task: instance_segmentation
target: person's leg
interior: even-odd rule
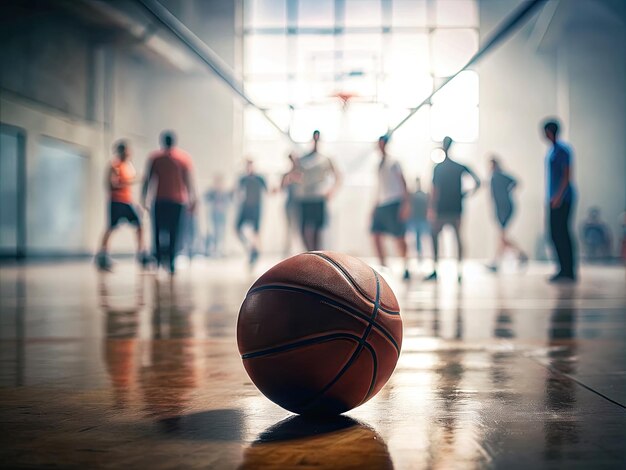
[[[420,222],[416,222],[414,231],[415,233],[415,238],[417,257],[418,261],[422,262],[423,256],[423,250],[421,238],[422,232],[422,223]]]
[[[441,219],[436,219],[433,223],[431,233],[432,237],[433,251],[433,271],[430,275],[425,278],[425,280],[436,280],[437,278],[438,259],[439,251],[438,238],[443,226]]]
[[[154,256],[157,262],[157,266],[161,266],[162,262],[162,252],[160,240],[161,231],[163,226],[163,215],[164,217],[162,202],[156,200],[153,205],[153,218],[152,216],[153,234],[154,239],[153,242],[153,248]]]
[[[250,265],[254,265],[258,259],[259,253],[259,246],[260,240],[259,236],[260,226],[260,216],[261,214],[260,207],[256,207],[253,214],[252,213],[253,219],[251,222],[253,233],[250,243],[250,250],[249,259]]]
[[[241,206],[236,226],[236,232],[241,243],[246,251],[248,250],[248,241],[244,233],[243,228],[246,222],[246,215],[245,208]]]
[[[463,246],[461,234],[461,215],[459,214],[457,218],[453,220],[451,224],[454,230],[457,243],[457,264],[458,276],[457,276],[459,283],[462,278],[462,272],[463,250]]]
[[[114,228],[108,227],[105,231],[103,235],[100,248],[100,252],[103,253],[107,253],[108,251],[108,246],[111,234],[112,234]]]
[[[379,262],[382,266],[386,266],[386,256],[384,248],[384,242],[383,237],[381,233],[372,233],[372,237],[374,244],[375,249]]]
[[[313,237],[312,241],[313,243],[314,251],[318,251],[322,249],[322,229],[326,226],[327,216],[326,200],[322,200],[320,201],[316,201],[314,205],[314,214],[313,216],[315,229],[313,233]]]
[[[410,275],[408,263],[408,252],[406,240],[404,235],[395,238],[398,251],[403,260],[404,265],[404,269],[403,278],[406,280],[410,279]]]
[[[372,219],[370,231],[377,257],[381,266],[386,266],[386,256],[384,244],[383,234],[385,227],[383,217],[384,208],[376,207],[372,215]]]
[[[175,269],[175,260],[178,249],[178,245],[179,235],[183,221],[184,212],[184,206],[181,204],[172,203],[169,209],[170,214],[168,232],[169,230],[169,257],[168,255],[170,273],[174,275]]]
[[[214,254],[217,256],[222,256],[224,249],[225,227],[226,222],[225,215],[220,213],[215,215],[213,220],[214,240]]]
[[[560,209],[562,210],[561,217],[561,230],[559,236],[561,240],[560,242],[562,246],[562,254],[561,269],[564,275],[570,278],[575,278],[574,259],[573,246],[570,228],[571,204],[569,203],[563,203]]]
[[[556,255],[558,263],[558,270],[556,274],[557,277],[563,275],[563,247],[561,242],[562,238],[561,231],[562,229],[560,225],[562,224],[561,208],[550,208],[549,211],[550,235],[554,251]]]

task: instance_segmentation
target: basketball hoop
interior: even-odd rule
[[[347,108],[351,99],[357,96],[356,94],[348,92],[337,92],[330,96],[337,98],[341,101],[342,105],[342,109],[344,112]]]

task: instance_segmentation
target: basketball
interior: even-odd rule
[[[385,384],[394,370],[400,353],[402,338],[402,322],[396,297],[382,276],[361,260],[344,254],[323,251],[303,253],[282,261],[263,274],[250,288],[240,309],[237,327],[237,342],[244,366],[252,381],[265,396],[285,409],[298,414],[340,414],[364,403],[374,396]]]

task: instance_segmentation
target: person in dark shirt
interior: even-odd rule
[[[454,230],[457,243],[457,258],[459,263],[458,282],[462,280],[460,264],[463,256],[463,248],[460,233],[462,206],[462,201],[464,197],[475,193],[480,186],[480,181],[476,174],[467,167],[451,159],[449,155],[449,149],[454,141],[449,137],[445,137],[443,141],[444,160],[436,165],[433,175],[433,184],[429,201],[429,217],[432,227],[434,266],[433,272],[424,279],[428,281],[437,279],[438,249],[438,237],[444,225],[450,225]],[[464,192],[462,186],[462,178],[464,174],[470,175],[474,181],[474,186],[469,193]]]
[[[207,236],[206,249],[206,254],[217,257],[224,256],[224,246],[226,222],[227,213],[232,199],[232,191],[225,188],[222,175],[216,175],[212,186],[205,193],[204,198],[208,208],[208,220],[213,231],[212,236]]]
[[[486,267],[495,273],[499,267],[499,263],[504,253],[507,248],[515,251],[518,257],[520,264],[525,264],[528,258],[522,249],[513,241],[507,235],[507,227],[514,213],[514,207],[511,195],[518,182],[510,175],[504,172],[498,159],[495,156],[490,159],[491,169],[491,196],[497,221],[500,229],[498,247],[494,261]]]
[[[559,271],[548,280],[552,282],[576,282],[576,263],[570,228],[571,213],[575,202],[575,193],[572,181],[572,158],[570,148],[558,139],[560,128],[559,124],[555,119],[544,122],[543,129],[545,137],[552,145],[546,157],[547,193],[547,199],[551,239],[558,259]]]
[[[422,236],[426,235],[430,236],[431,232],[430,225],[427,218],[428,202],[428,194],[421,190],[421,179],[418,177],[416,180],[416,191],[410,194],[411,209],[411,213],[409,221],[409,229],[415,233],[416,241],[416,246],[418,261],[423,260],[423,255]]]
[[[583,222],[581,229],[581,237],[585,247],[587,259],[596,260],[609,259],[611,255],[611,248],[612,240],[610,228],[601,218],[601,210],[597,207],[593,207],[589,209],[587,218]]]
[[[253,161],[249,160],[246,163],[246,174],[240,178],[238,185],[240,199],[239,214],[237,220],[236,229],[239,237],[244,247],[249,253],[249,262],[252,267],[258,258],[259,242],[259,235],[261,212],[261,204],[263,195],[267,190],[267,186],[264,178],[256,173],[255,173]],[[246,238],[243,229],[246,225],[252,227],[253,235],[250,239]]]

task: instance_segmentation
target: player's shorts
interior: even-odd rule
[[[115,201],[111,201],[109,209],[109,228],[115,228],[121,221],[126,220],[130,224],[139,227],[141,223],[140,219],[134,207],[130,204]]]
[[[239,231],[245,225],[250,225],[253,229],[255,233],[258,233],[260,228],[260,206],[243,206],[240,208],[239,215],[237,221],[237,230]]]
[[[405,236],[406,226],[400,215],[402,203],[403,202],[399,201],[381,206],[375,207],[371,228],[371,232],[375,234],[388,234],[397,237],[401,237]]]
[[[300,215],[302,228],[309,227],[316,229],[320,229],[326,225],[326,200],[315,200],[313,201],[300,201]]]

